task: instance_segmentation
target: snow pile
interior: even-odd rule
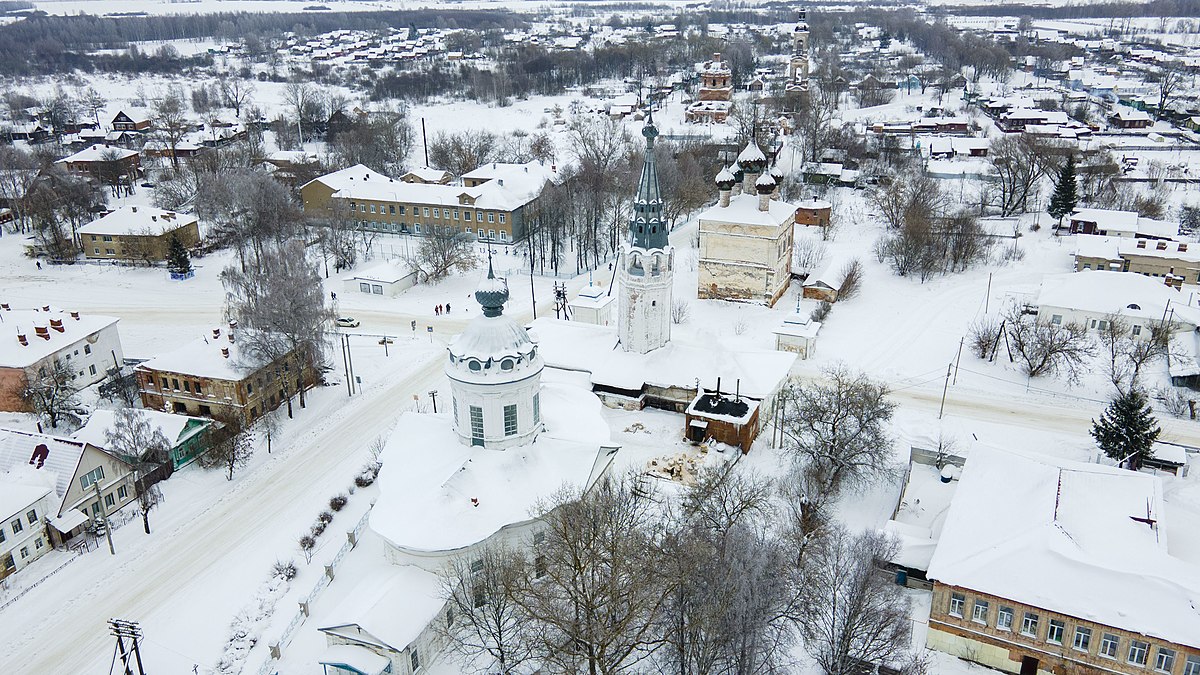
[[[259,587],[254,596],[235,616],[231,623],[230,637],[223,653],[216,666],[210,672],[214,675],[236,675],[242,671],[242,666],[273,614],[276,603],[286,594],[290,586],[290,582],[283,570],[277,566],[276,573]]]

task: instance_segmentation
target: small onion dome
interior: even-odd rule
[[[757,144],[752,141],[742,151],[737,158],[738,165],[745,171],[752,173],[760,173],[765,168],[766,162],[766,158]]]
[[[730,190],[737,181],[734,175],[726,168],[721,170],[717,175],[715,180],[716,184],[720,190]]]
[[[774,179],[777,184],[781,182],[784,177],[784,173],[777,163],[776,165],[772,166],[769,172],[770,176]]]
[[[758,177],[755,183],[756,190],[760,194],[768,194],[774,191],[777,184],[775,179],[768,173],[765,173]]]
[[[649,141],[651,141],[660,134],[659,133],[651,118],[647,115],[647,122],[640,133]]]
[[[490,256],[489,261],[488,275],[480,284],[475,293],[475,298],[482,308],[484,316],[495,317],[502,313],[503,306],[509,298],[509,290],[505,281],[495,277]]]
[[[744,174],[742,169],[739,164],[736,162],[726,169],[734,177],[735,182],[739,182],[744,178]]]

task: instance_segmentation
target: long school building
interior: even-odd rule
[[[504,243],[518,241],[525,236],[527,211],[540,195],[546,184],[556,179],[556,166],[537,162],[524,164],[492,163],[463,175],[460,185],[408,182],[381,174],[361,164],[314,179],[300,188],[304,212],[322,217],[350,219],[356,226],[388,233],[422,235],[445,228],[472,234],[482,240]]]

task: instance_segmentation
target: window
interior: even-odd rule
[[[167,378],[163,377],[165,378],[162,378],[162,387],[165,391],[169,386]]]
[[[502,224],[506,223],[506,214],[502,213],[500,213],[498,217],[498,222]]]
[[[494,239],[495,237],[495,230],[489,229],[488,232],[488,238],[490,239]]]
[[[37,517],[36,510],[29,510],[26,515],[27,520],[30,525],[36,525],[37,521]]]
[[[93,364],[89,366],[89,371],[90,375],[96,375],[97,371],[96,365],[94,364]]]
[[[1062,315],[1054,314],[1051,318],[1051,323],[1054,325],[1060,325],[1062,322]]]
[[[507,232],[502,230],[499,233],[499,237],[502,242],[508,241],[507,240]]]
[[[483,229],[481,228],[477,230],[477,234],[480,239],[482,239],[485,237],[485,233]]]
[[[113,241],[113,237],[109,235],[104,235],[101,239],[105,242],[111,242]]]
[[[127,498],[128,492],[127,486],[122,485],[118,488],[117,495],[119,499],[123,500]]]
[[[1024,614],[1021,633],[1028,636],[1035,637],[1037,633],[1038,621],[1038,616],[1031,612],[1025,612]]]
[[[406,214],[406,207],[402,205],[400,206],[399,207],[399,215],[403,215],[402,216]]]
[[[1012,631],[1013,627],[1013,608],[1007,607],[1002,607],[996,614],[996,628],[1001,629],[1001,631]]]
[[[175,390],[179,390],[180,388],[179,382],[177,378],[172,378],[171,383],[172,381],[172,388]]]
[[[247,394],[252,394],[253,392],[253,383],[249,382],[247,382]]]
[[[1128,655],[1128,663],[1136,665],[1146,665],[1149,646],[1147,642],[1134,639],[1130,643]]]
[[[435,207],[433,210],[433,216],[434,218],[438,218],[440,219],[442,217],[440,208]]]
[[[1099,323],[1099,329],[1103,331],[1107,329],[1108,323],[1106,320],[1100,320]]]
[[[210,406],[202,404],[198,406],[199,413],[204,416],[211,416],[212,412]]]
[[[183,383],[183,387],[185,392],[191,393],[191,387],[190,382],[185,380]]]
[[[517,434],[517,405],[504,405],[504,423],[505,435],[509,436]]]
[[[396,215],[397,211],[396,210],[396,206],[394,205],[389,205],[389,214],[392,215]]]
[[[14,535],[19,533],[23,531],[24,526],[20,518],[16,518],[11,521],[10,525]]]
[[[1074,635],[1073,644],[1074,649],[1085,652],[1090,650],[1091,629],[1077,625]]]
[[[1099,655],[1103,657],[1115,659],[1118,651],[1119,641],[1119,637],[1113,634],[1105,633],[1102,638],[1099,650]]]
[[[1065,624],[1062,620],[1051,619],[1048,624],[1046,640],[1050,643],[1060,645],[1062,644],[1065,630]]]
[[[106,255],[115,255],[115,250],[111,248],[106,248],[105,251]]]
[[[35,539],[35,545],[36,549],[40,550],[43,546],[43,539],[39,537],[39,538]]]
[[[113,507],[115,504],[115,500],[114,496],[111,492],[110,494],[104,496],[105,506],[108,507]]]
[[[502,360],[500,365],[502,370],[507,371],[511,371],[514,366],[514,362],[512,358],[507,358]]]
[[[989,605],[988,601],[976,600],[973,609],[972,620],[986,625],[988,615]]]
[[[495,214],[490,212],[488,214],[488,222],[491,223],[495,222]]]
[[[365,213],[366,211],[366,205],[359,205],[359,212],[361,213]]]
[[[94,254],[98,255],[100,253],[100,249],[97,247],[95,248],[94,249]]]
[[[1140,335],[1142,330],[1142,326],[1140,325],[1134,325],[1132,328],[1132,335],[1136,336]]]
[[[423,210],[423,214],[426,218],[430,216],[430,208],[428,207],[424,207]]]
[[[1161,672],[1169,673],[1173,671],[1176,655],[1175,651],[1161,646],[1157,651],[1155,669]]]
[[[459,210],[454,208],[453,213],[453,220],[459,220]]]
[[[196,382],[194,383],[193,384],[193,389],[196,394],[200,394],[202,393],[201,384],[202,383]]]
[[[98,482],[104,478],[103,467],[99,466],[97,467],[80,478],[81,484],[81,488],[85,490],[89,488],[94,483]]]
[[[464,211],[463,214],[463,220],[469,222],[472,220],[472,216],[470,211]]]
[[[0,543],[6,541],[6,535],[4,530],[2,526],[0,526]]]
[[[962,617],[965,600],[964,596],[960,594],[955,593],[951,595],[949,603],[949,608],[948,612],[950,616]]]
[[[483,413],[481,408],[477,406],[470,406],[469,410],[472,435],[472,445],[483,445],[484,429]]]
[[[27,558],[29,554],[27,545],[26,547],[21,547],[20,552],[21,558],[23,559]]]
[[[414,225],[416,235],[421,233],[421,226],[419,223],[415,223]]]
[[[92,503],[91,508],[94,516],[99,516],[101,508],[99,500],[96,502]]]
[[[533,400],[533,420],[536,425],[540,422],[540,393],[535,393]]]
[[[415,673],[420,667],[420,662],[418,649],[414,646],[410,654],[411,670]]]
[[[1200,656],[1194,655],[1189,655],[1186,660],[1184,670],[1182,675],[1200,675]]]
[[[372,204],[371,206],[370,204],[370,212],[372,213],[376,213],[376,205]]]

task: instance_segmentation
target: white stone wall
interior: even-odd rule
[[[639,248],[625,247],[619,272],[620,288],[618,318],[620,342],[624,350],[642,353],[646,353],[665,345],[670,339],[670,312],[672,297],[673,269],[673,249],[648,251]],[[645,274],[634,274],[635,269]]]
[[[760,301],[772,305],[790,283],[790,261],[793,247],[791,217],[785,222],[773,227],[751,226],[729,222],[700,220],[700,255],[698,275],[698,297]]]
[[[534,420],[534,397],[540,390],[541,368],[537,368],[527,378],[515,382],[497,383],[472,383],[457,379],[449,372],[452,388],[451,412],[455,420],[454,428],[462,443],[472,445],[472,430],[470,416],[470,406],[476,406],[482,408],[484,427],[484,446],[491,448],[503,448],[526,444],[532,441],[541,428],[541,420]],[[517,405],[517,434],[505,436],[504,417],[504,406]]]

